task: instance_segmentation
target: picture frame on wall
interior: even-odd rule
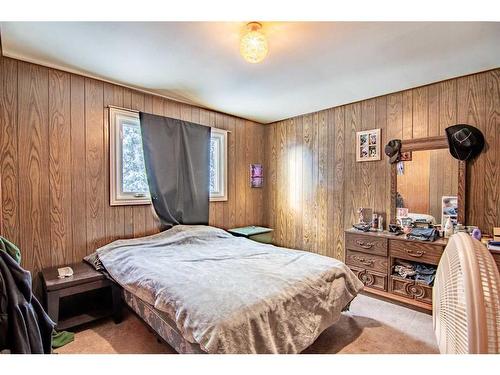
[[[360,131],[356,133],[356,162],[372,161],[376,161],[381,160],[381,129],[371,129],[373,130]]]
[[[250,167],[250,184],[251,188],[262,188],[263,186],[263,168],[262,164],[251,164]]]

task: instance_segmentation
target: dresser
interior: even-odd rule
[[[447,239],[439,239],[433,242],[427,242],[406,239],[403,235],[397,236],[387,232],[364,232],[350,229],[345,231],[345,262],[349,267],[365,285],[365,291],[374,294],[423,310],[431,312],[432,306],[432,287],[422,282],[393,275],[393,266],[397,259],[422,263],[429,265],[437,266],[447,243]]]

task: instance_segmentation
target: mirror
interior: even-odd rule
[[[444,215],[450,215],[454,221],[462,224],[466,223],[466,162],[454,159],[449,152],[447,136],[433,136],[435,137],[419,138],[401,141],[400,158],[403,162],[401,172],[401,164],[397,163],[391,164],[391,214],[390,223],[395,224],[397,216],[404,216],[405,210],[409,213],[422,215],[421,220],[433,219],[435,224],[441,224]],[[398,164],[400,170],[398,175]]]
[[[396,217],[410,217],[412,221],[430,224],[444,224],[449,216],[456,224],[458,216],[459,170],[459,161],[453,158],[447,149],[433,149],[427,150],[406,151],[402,153],[401,162],[396,165],[396,203]]]

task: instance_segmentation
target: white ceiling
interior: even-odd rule
[[[239,39],[245,24],[238,22],[162,22],[158,23],[134,22],[64,22],[2,22],[0,28],[4,55],[108,80],[263,123],[268,123],[286,118],[479,71],[500,67],[500,23],[446,22],[393,23],[389,22],[271,22],[263,24],[270,50],[268,57],[261,64],[249,64],[239,56]]]

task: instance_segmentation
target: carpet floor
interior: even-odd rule
[[[425,354],[438,353],[432,326],[432,316],[364,295],[360,295],[352,302],[350,311],[343,313],[339,321],[321,334],[318,338],[304,353],[317,354],[326,353],[385,354]],[[171,354],[176,353],[171,347],[158,341],[155,336],[135,314],[127,310],[123,321],[119,324],[114,324],[111,318],[83,326],[76,331],[75,341],[54,351],[63,354],[109,354],[124,353],[133,354],[160,353]]]

